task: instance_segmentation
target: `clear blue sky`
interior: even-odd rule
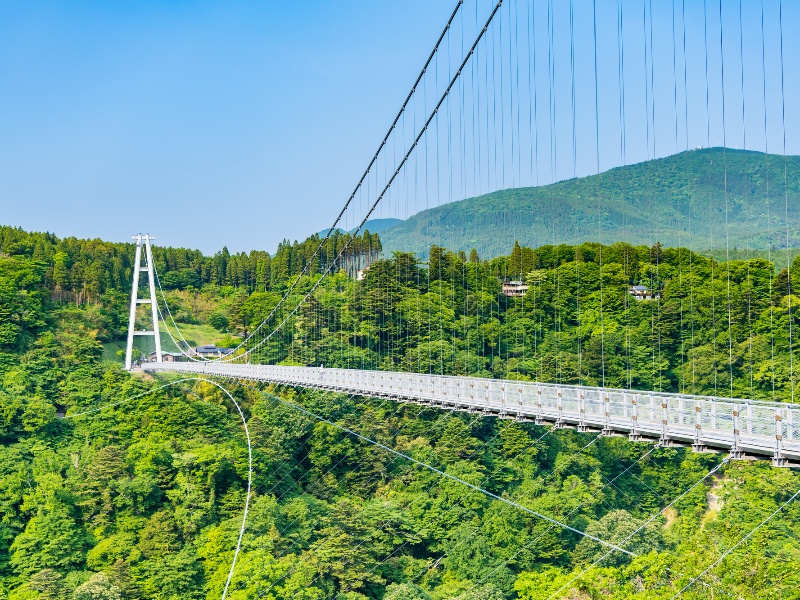
[[[363,170],[454,6],[455,0],[429,0],[322,2],[234,1],[68,1],[6,0],[0,4],[0,222],[33,230],[121,241],[138,231],[154,232],[162,244],[196,247],[210,253],[226,245],[232,250],[274,249],[282,238],[300,239],[330,224]],[[789,152],[797,152],[798,57],[798,2],[784,0],[787,68]],[[671,3],[654,0],[655,29],[671,28]],[[599,0],[604,22],[614,23],[617,2]],[[672,48],[656,43],[656,61],[671,68]],[[581,171],[591,171],[593,151],[579,157]],[[686,0],[688,17],[697,19],[699,0]],[[626,0],[626,10],[641,10],[641,1]],[[767,26],[771,44],[777,39],[773,20]],[[779,152],[777,130],[770,137],[771,149]],[[739,77],[739,60],[730,67],[732,79]],[[583,30],[577,44],[584,47],[590,40]],[[756,128],[760,117],[755,113],[747,118]],[[629,158],[647,158],[633,149]],[[600,35],[616,41],[616,31]],[[668,132],[671,115],[661,125]],[[657,153],[670,152],[667,143]]]

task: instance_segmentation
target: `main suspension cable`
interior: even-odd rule
[[[269,314],[251,333],[248,339],[257,333],[271,318],[289,297],[321,251],[332,234],[337,228],[344,214],[361,188],[378,159],[380,154],[404,113],[419,84],[423,79],[432,60],[437,54],[440,45],[451,26],[464,0],[458,0],[457,4],[448,20],[435,45],[396,116],[353,191],[324,237],[312,255],[307,261],[300,273],[294,279],[281,299]],[[234,349],[237,350],[245,345],[248,340],[245,340]],[[331,264],[335,264],[342,255],[341,253]],[[357,235],[361,228],[353,233],[351,239]]]
[[[316,281],[308,292],[286,318],[281,321],[273,330],[254,346],[242,353],[229,359],[221,358],[216,360],[223,362],[247,357],[251,352],[265,343],[290,319],[316,290],[321,284],[324,278],[330,271],[334,263],[344,255],[353,239],[361,230],[389,189],[437,115],[439,110],[449,94],[488,28],[502,4],[503,0],[499,0],[493,10],[469,51],[453,77],[409,149],[377,198],[371,206],[369,210],[353,233],[353,237],[349,238],[336,258],[324,271],[321,278]],[[277,309],[277,305],[267,318],[260,324],[258,328],[268,321]],[[241,348],[246,341],[236,347]]]

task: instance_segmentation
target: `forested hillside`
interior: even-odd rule
[[[549,243],[615,242],[623,239],[633,244],[680,246],[702,251],[725,247],[726,235],[730,248],[786,248],[788,227],[789,247],[800,247],[800,157],[772,155],[748,151],[713,148],[685,152],[664,158],[615,168],[598,175],[569,180],[546,186],[495,191],[481,196],[448,203],[421,212],[381,233],[384,246],[388,251],[401,250],[424,254],[433,243],[467,252],[474,247],[485,257],[502,256],[516,240],[533,247]]]
[[[482,262],[475,251],[469,256],[432,246],[427,264],[404,252],[373,264],[359,283],[341,273],[333,277],[256,353],[260,362],[344,367],[530,379],[554,382],[768,399],[800,398],[800,381],[793,373],[790,345],[797,354],[797,339],[789,333],[800,330],[800,300],[788,290],[800,284],[800,258],[794,258],[791,283],[786,267],[777,272],[774,264],[760,258],[721,263],[685,249],[637,246],[620,243],[609,246],[591,244],[513,248],[511,255]],[[249,332],[271,313],[279,298],[274,294],[253,294],[244,302],[250,321],[234,311],[229,315]],[[509,298],[501,294],[501,279],[525,279],[530,289],[523,298]],[[657,299],[638,302],[630,293],[630,285],[645,286]],[[298,300],[312,286],[309,280],[296,289]],[[289,301],[287,310],[272,317],[279,324],[295,304]]]
[[[53,293],[55,299],[78,303],[98,303],[108,291],[130,293],[135,244],[105,242],[98,239],[59,238],[50,233],[30,233],[14,227],[0,226],[0,253],[26,257],[42,267],[43,285]],[[226,247],[212,256],[205,256],[198,250],[154,246],[153,251],[155,265],[164,289],[199,289],[204,285],[229,286],[250,292],[280,289],[289,278],[302,272],[319,246],[322,238],[314,235],[299,243],[283,240],[274,256],[259,250],[231,255]],[[335,232],[326,240],[322,250],[307,271],[311,273],[322,273],[333,263],[332,270],[342,269],[352,275],[378,258],[382,248],[379,236],[366,231],[356,236]]]
[[[545,599],[558,590],[561,598],[669,598],[798,491],[800,475],[762,462],[731,462],[705,478],[722,457],[539,426],[372,399],[225,382],[245,412],[253,444],[254,478],[249,520],[228,598],[387,600],[460,598],[464,600]],[[102,358],[100,341],[119,338],[126,327],[126,246],[74,240],[2,229],[0,269],[0,598],[84,600],[220,598],[238,537],[247,486],[247,448],[238,414],[227,398],[209,384],[189,381],[156,390],[167,381],[129,374]],[[628,244],[526,247],[511,244],[493,261],[433,246],[427,263],[405,253],[373,262],[360,282],[342,270],[324,282],[280,338],[264,348],[263,358],[276,362],[481,375],[594,384],[728,394],[789,400],[797,386],[798,343],[788,330],[800,331],[799,260],[788,270],[760,259],[721,263],[683,249]],[[691,588],[686,598],[795,598],[800,587],[800,503],[792,503]],[[290,278],[272,277],[275,258],[270,258],[270,286],[225,280],[230,269],[207,271],[218,279],[171,287],[166,298],[188,321],[217,322],[221,333],[251,330],[274,306]],[[624,545],[635,557],[617,553],[588,568],[606,553],[597,544],[356,437],[345,429],[596,537]],[[528,295],[510,299],[501,294],[501,278],[527,280]],[[164,274],[222,261],[223,253],[180,267],[159,267]],[[630,284],[646,285],[658,299],[632,301]],[[78,278],[74,273],[112,273],[116,259],[120,280]],[[301,279],[290,305],[307,292],[318,274]],[[59,278],[61,260],[70,279]],[[652,518],[639,535],[625,538]]]

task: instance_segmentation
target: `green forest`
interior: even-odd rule
[[[247,332],[272,313],[270,326],[290,320],[264,343],[255,337],[257,362],[317,365],[505,378],[764,399],[790,400],[800,392],[792,365],[796,358],[800,314],[798,296],[789,293],[792,284],[800,286],[800,257],[780,270],[764,259],[734,260],[722,263],[681,248],[637,247],[622,243],[606,246],[591,243],[578,246],[545,246],[535,249],[515,245],[510,255],[482,262],[474,250],[469,257],[433,245],[425,265],[406,252],[372,264],[362,282],[354,282],[342,272],[329,279],[295,312],[296,303],[312,288],[313,277],[299,284],[285,309],[272,312],[280,296],[276,292],[251,294],[233,317]],[[501,293],[502,280],[525,280],[529,288],[525,297],[510,299]],[[643,285],[658,298],[648,301],[633,300],[629,286]]]
[[[280,289],[290,277],[307,270],[313,273],[342,269],[352,275],[375,259],[382,250],[380,237],[367,231],[357,235],[335,231],[326,240],[315,235],[302,242],[283,240],[273,256],[263,250],[231,254],[226,247],[212,256],[204,256],[199,250],[153,246],[154,262],[164,289],[199,289],[208,284],[220,287],[240,288],[249,291],[267,291],[273,288]],[[98,239],[59,238],[49,233],[30,233],[18,228],[0,225],[0,252],[14,256],[25,256],[36,262],[42,270],[42,286],[52,292],[54,299],[79,304],[106,302],[111,299],[103,297],[119,292],[130,293],[135,244],[106,242]],[[324,246],[308,266],[321,242]]]
[[[793,502],[715,566],[717,559],[797,492],[800,483],[797,471],[674,448],[376,399],[223,381],[244,412],[252,442],[253,480],[247,524],[228,599],[445,600],[671,598],[707,567],[713,567],[681,596],[685,598],[800,598],[800,503]],[[333,264],[349,234],[336,234],[320,260],[311,260],[320,238],[282,244],[277,253],[204,255],[183,249],[156,248],[155,262],[176,324],[202,323],[216,328],[221,339],[251,332],[271,313],[266,329],[287,322],[254,353],[263,362],[402,370],[577,383],[790,401],[797,397],[800,260],[776,252],[773,258],[739,256],[727,262],[679,247],[592,243],[530,247],[511,242],[501,257],[431,246],[424,261],[409,252],[378,256],[383,242],[375,233],[359,236],[347,261]],[[223,596],[247,497],[248,450],[239,414],[226,395],[210,384],[124,372],[118,360],[103,360],[103,346],[126,334],[132,245],[62,238],[5,227],[0,232],[0,596],[9,600],[211,599]],[[632,552],[609,554],[597,543],[419,465],[426,465]],[[513,299],[502,294],[502,281],[524,280],[528,293]],[[646,286],[653,299],[634,300],[630,285]],[[285,309],[272,311],[290,288]],[[334,274],[315,286],[329,265]]]

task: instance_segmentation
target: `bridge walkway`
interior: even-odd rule
[[[600,431],[607,435],[624,435],[633,441],[658,440],[665,446],[690,446],[697,451],[729,451],[736,458],[771,458],[774,466],[791,466],[800,460],[800,405],[752,400],[523,381],[366,370],[209,362],[184,363],[143,363],[143,371],[193,373],[266,382],[409,402],[542,424],[551,423],[558,427],[576,427],[581,431]]]

